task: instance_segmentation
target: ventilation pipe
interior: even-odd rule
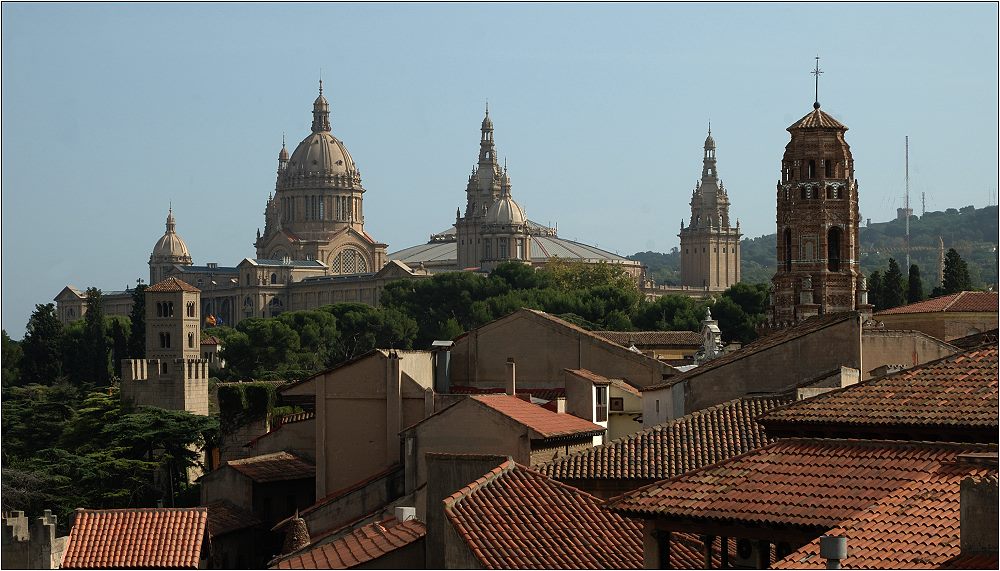
[[[434,391],[438,394],[448,394],[450,391],[450,370],[451,348],[455,342],[448,340],[437,340],[432,342],[431,346],[434,353]]]
[[[506,363],[506,381],[505,385],[506,393],[511,396],[516,396],[516,380],[515,363],[513,357],[508,357]]]
[[[827,536],[825,535],[820,537],[820,554],[822,558],[826,559],[826,569],[841,569],[841,561],[847,557],[847,538],[843,537]]]

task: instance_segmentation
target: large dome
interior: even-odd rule
[[[168,213],[166,224],[166,233],[155,243],[151,257],[154,259],[184,261],[190,261],[191,257],[187,246],[183,239],[175,232],[175,221],[171,209]]]
[[[286,174],[298,176],[355,174],[356,170],[355,164],[343,143],[328,131],[322,131],[312,133],[299,144],[291,155],[287,168]]]
[[[525,223],[526,218],[523,209],[513,199],[509,193],[497,199],[488,209],[485,218],[485,224],[510,225],[520,225]]]

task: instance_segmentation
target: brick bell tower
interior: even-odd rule
[[[859,222],[858,189],[851,152],[845,137],[847,127],[820,109],[818,98],[818,78],[821,73],[818,64],[812,73],[816,76],[816,97],[812,111],[787,129],[791,135],[781,163],[781,178],[777,185],[777,271],[773,278],[771,325],[778,328],[816,315],[857,310],[870,317],[872,308],[867,302],[867,288],[859,267]]]

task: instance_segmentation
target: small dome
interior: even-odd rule
[[[525,223],[526,217],[522,208],[508,193],[496,200],[489,208],[486,213],[485,220],[485,224],[512,225],[520,225]]]
[[[303,176],[312,175],[353,174],[356,170],[355,164],[343,143],[327,131],[312,133],[298,145],[291,155],[286,173],[290,175],[299,175]]]
[[[175,231],[175,222],[171,209],[168,213],[166,224],[166,233],[155,243],[152,253],[152,258],[177,260],[190,262],[191,258],[188,248],[185,242]]]
[[[713,137],[709,134],[706,139],[704,145],[705,149],[714,149],[716,148],[716,144]]]

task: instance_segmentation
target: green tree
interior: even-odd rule
[[[121,361],[129,357],[129,341],[128,337],[129,325],[123,323],[124,318],[111,318],[111,327],[110,327],[112,343],[111,352],[112,369],[116,378],[121,378]]]
[[[87,309],[84,319],[83,355],[79,363],[80,373],[79,377],[86,382],[92,382],[99,386],[107,386],[110,382],[109,359],[110,344],[108,340],[108,332],[103,307],[103,296],[101,290],[94,288],[89,288],[86,292],[86,305]]]
[[[954,248],[948,250],[945,256],[944,269],[944,279],[941,289],[941,294],[946,295],[973,289],[967,264]]]
[[[54,304],[37,304],[26,326],[26,332],[22,345],[23,357],[20,374],[22,382],[29,383],[51,384],[63,374],[63,359],[64,329],[62,324],[56,316]]]
[[[892,258],[889,259],[888,268],[883,279],[883,286],[881,298],[882,302],[882,309],[888,309],[900,306],[905,303],[904,293],[906,290],[903,283],[903,277],[897,262]]]
[[[683,330],[696,331],[700,330],[700,323],[704,316],[703,306],[693,299],[686,296],[674,295],[666,295],[641,306],[637,311],[633,319],[634,326],[639,330]]]
[[[877,270],[871,273],[868,279],[868,298],[869,302],[873,307],[875,311],[878,311],[885,308],[884,307],[882,299],[883,295],[883,280],[881,272]]]
[[[2,384],[3,387],[10,387],[18,382],[20,363],[23,356],[23,351],[20,343],[11,339],[5,330],[2,330]]]
[[[242,321],[236,326],[236,331],[226,339],[221,352],[222,358],[226,360],[227,366],[235,376],[251,377],[267,371],[275,371],[289,362],[289,357],[298,351],[300,346],[299,335],[286,324],[276,318],[250,318]]]
[[[916,264],[912,264],[909,269],[907,282],[908,286],[907,299],[907,303],[915,303],[923,300],[924,296],[923,287],[921,278],[919,268]]]
[[[30,458],[40,449],[49,446],[58,441],[65,425],[75,414],[75,407],[79,398],[77,388],[65,382],[59,382],[50,386],[37,384],[5,388],[3,392],[2,413],[0,420],[3,441],[2,456],[5,465],[14,460]]]
[[[145,358],[146,329],[145,314],[145,292],[147,284],[139,283],[134,289],[132,293],[132,307],[129,315],[130,323],[130,333],[128,337],[128,354],[130,358],[137,359]]]

